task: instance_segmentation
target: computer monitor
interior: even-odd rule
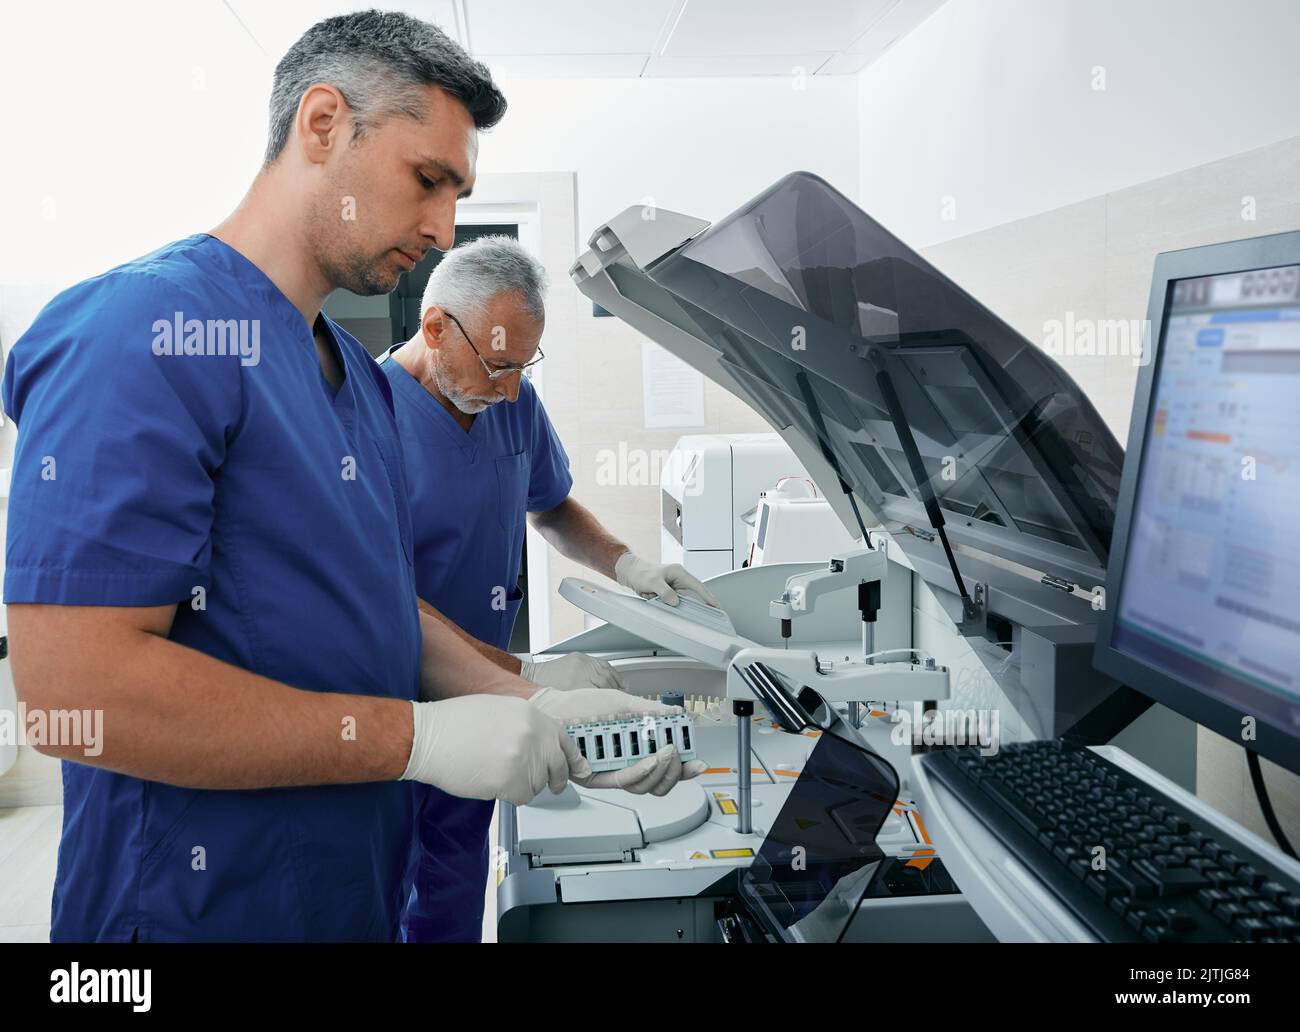
[[[1300,231],[1161,254],[1156,261],[1149,312],[1151,346],[1139,373],[1094,660],[1096,669],[1273,761],[1300,773]]]

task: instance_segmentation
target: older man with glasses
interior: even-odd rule
[[[555,691],[621,687],[610,664],[579,653],[540,663],[505,653],[524,594],[517,586],[526,519],[562,554],[642,594],[676,604],[682,589],[716,605],[709,591],[679,565],[658,565],[638,558],[572,496],[567,456],[524,370],[542,360],[545,276],[541,265],[512,237],[488,236],[449,251],[431,275],[422,299],[420,330],[411,340],[393,347],[380,361],[391,383],[405,458],[413,527],[417,591],[431,613],[466,633],[479,651],[508,671]],[[487,832],[494,803],[460,798],[420,785],[417,855],[412,857],[412,884],[402,925],[407,942],[479,940],[487,874]],[[704,768],[697,760],[683,765],[671,747],[622,773],[618,788],[661,794]]]

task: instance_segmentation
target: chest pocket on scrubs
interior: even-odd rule
[[[393,497],[402,548],[407,562],[413,565],[412,529],[405,477],[404,461],[400,443],[396,439],[376,438],[375,443],[383,463]]]
[[[498,457],[496,461],[496,472],[500,495],[498,513],[502,529],[511,532],[517,531],[525,519],[530,469],[526,451],[515,455]]]

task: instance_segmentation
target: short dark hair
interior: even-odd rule
[[[480,131],[496,125],[505,114],[506,100],[490,76],[490,71],[436,26],[403,13],[368,10],[325,19],[310,27],[293,45],[276,66],[270,101],[270,123],[265,165],[275,162],[287,143],[301,98],[310,86],[324,82],[338,89],[351,109],[356,139],[387,117],[398,114],[420,119],[426,113],[419,90],[430,85],[439,86],[462,103]]]

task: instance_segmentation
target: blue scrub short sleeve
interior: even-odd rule
[[[214,504],[214,482],[243,407],[239,356],[160,354],[162,323],[184,318],[239,319],[249,313],[214,310],[223,306],[147,271],[113,272],[72,288],[49,304],[11,351],[5,368],[4,408],[19,426],[9,506],[4,602],[147,606],[187,600],[196,586],[207,586]]]
[[[545,512],[558,506],[569,494],[573,484],[568,457],[550,420],[530,384],[524,383],[532,404],[533,438],[527,508],[529,512]]]

